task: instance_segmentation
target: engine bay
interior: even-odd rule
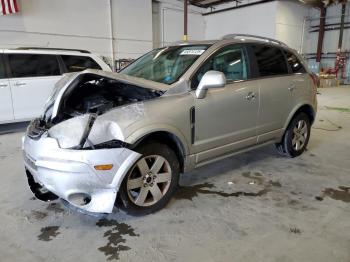
[[[62,99],[59,112],[54,122],[56,123],[70,118],[88,113],[93,113],[99,115],[104,113],[113,108],[132,103],[153,99],[159,97],[163,94],[163,91],[155,90],[141,87],[134,85],[121,82],[117,80],[91,74],[86,74],[77,78],[66,91]]]

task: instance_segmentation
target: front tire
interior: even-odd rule
[[[294,117],[290,123],[284,135],[282,142],[276,145],[277,150],[284,155],[292,158],[296,157],[300,155],[305,151],[309,141],[311,128],[310,119],[308,115],[304,113],[300,113]]]
[[[180,168],[178,159],[175,153],[167,146],[156,142],[152,143],[147,143],[134,150],[143,155],[140,158],[129,171],[122,183],[119,193],[120,198],[122,203],[121,208],[131,215],[146,215],[157,211],[164,207],[169,201],[175,192],[178,185]]]

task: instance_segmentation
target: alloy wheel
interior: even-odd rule
[[[293,130],[293,134],[292,145],[294,150],[297,151],[301,150],[304,147],[308,137],[308,128],[307,124],[305,120],[299,120]]]
[[[169,189],[171,182],[172,177],[172,173],[170,165],[168,161],[163,157],[159,155],[151,155],[140,158],[134,166],[127,178],[127,191],[129,199],[136,205],[141,206],[149,206],[153,205],[162,199]]]

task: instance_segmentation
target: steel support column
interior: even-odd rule
[[[320,62],[321,60],[323,45],[324,36],[325,30],[325,26],[327,10],[325,6],[321,6],[320,9],[320,25],[318,41],[317,48],[316,62]]]
[[[184,0],[184,32],[183,39],[184,41],[188,41],[188,0]]]
[[[342,10],[341,19],[340,30],[338,46],[339,51],[343,50],[342,49],[343,36],[345,20],[346,6],[346,2],[343,2],[342,5]]]

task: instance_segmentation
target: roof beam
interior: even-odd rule
[[[199,7],[206,8],[221,4],[225,3],[232,2],[240,3],[242,1],[240,0],[190,0],[190,4],[194,5]]]

